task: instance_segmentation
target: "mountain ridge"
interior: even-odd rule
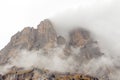
[[[55,47],[56,43],[58,46],[58,44],[65,45],[69,47],[80,47],[81,49],[85,49],[84,45],[85,46],[88,45],[88,44],[92,46],[93,44],[97,45],[97,43],[96,43],[91,39],[89,31],[86,30],[81,28],[76,29],[72,30],[69,34],[70,40],[69,42],[66,42],[65,38],[61,36],[57,36],[57,33],[54,28],[50,20],[46,19],[44,21],[40,21],[42,22],[37,26],[37,29],[35,29],[32,27],[25,27],[21,32],[17,32],[16,34],[11,37],[11,41],[0,51],[1,54],[4,59],[5,59],[7,60],[0,60],[1,61],[0,63],[2,63],[7,62],[7,61],[9,58],[8,59],[4,58],[3,55],[10,55],[8,54],[18,52],[15,50],[19,49],[36,50],[42,49],[42,48],[46,49],[50,48]],[[100,57],[101,53],[102,52],[100,52],[98,47],[95,48],[98,49],[96,53],[97,55],[95,56],[99,55]],[[91,52],[88,53],[84,51],[86,50],[82,50],[85,55],[87,55]],[[86,48],[87,50],[87,47]],[[97,53],[98,51],[98,54]]]
[[[73,73],[75,72],[79,72],[79,69],[83,69],[81,68],[85,65],[82,64],[88,64],[91,60],[99,58],[105,54],[101,52],[98,44],[96,40],[94,40],[91,36],[91,32],[83,28],[76,28],[72,30],[68,33],[69,35],[69,40],[65,40],[67,39],[59,34],[59,36],[54,28],[57,26],[53,26],[51,21],[49,19],[45,19],[45,20],[40,22],[36,29],[32,27],[26,27],[21,31],[17,32],[16,34],[12,36],[10,41],[0,52],[0,65],[5,65],[9,64],[13,66],[17,66],[18,68],[21,67],[15,64],[14,65],[14,61],[18,63],[16,64],[19,64],[19,61],[23,59],[23,62],[21,63],[26,63],[24,60],[24,59],[28,61],[27,63],[29,66],[29,60],[33,60],[33,64],[32,66],[30,65],[29,67],[36,67],[35,62],[36,64],[37,59],[35,58],[39,58],[37,65],[44,65],[41,67],[44,67],[47,62],[51,64],[51,65],[48,66],[52,67],[53,71],[55,67],[57,71],[57,67],[64,67],[69,70]],[[48,59],[47,60],[47,61],[48,62],[44,61],[41,63],[40,64],[41,60],[40,58],[42,58],[44,60]],[[84,73],[85,69],[81,70],[80,71]],[[38,51],[39,52],[34,52],[34,51]],[[54,62],[49,62],[49,61],[53,61]],[[45,67],[45,68],[49,68],[50,69],[49,67]],[[62,69],[60,70],[64,70],[66,69]],[[42,52],[39,51],[43,50],[42,51]],[[40,66],[39,68],[41,69]],[[58,72],[60,71],[59,69]],[[22,52],[23,50],[23,54]],[[73,64],[75,65],[72,65]]]

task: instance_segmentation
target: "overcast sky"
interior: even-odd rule
[[[4,47],[9,41],[11,36],[16,33],[16,32],[21,30],[25,27],[29,26],[33,26],[36,27],[37,23],[38,25],[40,21],[51,16],[55,15],[55,14],[63,11],[68,8],[78,5],[79,1],[80,0],[0,0],[0,49]]]
[[[34,27],[36,27],[37,23],[38,25],[40,21],[46,18],[52,17],[67,10],[73,9],[71,10],[77,10],[80,6],[82,10],[84,15],[85,13],[86,15],[86,10],[92,9],[99,9],[99,7],[105,10],[109,7],[111,7],[111,4],[118,5],[118,3],[115,3],[113,2],[118,0],[0,0],[0,49],[2,49],[10,40],[11,36],[15,34],[16,32],[20,31],[25,27],[29,26]],[[90,7],[95,7],[93,8],[88,8]],[[96,7],[97,5],[97,8]]]

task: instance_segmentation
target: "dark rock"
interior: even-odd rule
[[[86,79],[91,80],[99,80],[95,77],[93,77],[85,75],[78,73],[72,73],[66,74],[68,73],[63,73],[55,72],[57,73],[51,72],[46,72],[45,70],[35,69],[28,69],[30,70],[25,70],[15,71],[11,71],[3,75],[0,75],[1,80],[74,80],[72,79],[77,80],[82,80]],[[38,71],[42,71],[42,73],[40,72]]]
[[[65,38],[61,36],[57,37],[57,44],[60,45],[64,45],[66,42]]]
[[[70,38],[70,44],[69,42],[70,46],[77,47],[83,47],[91,37],[90,36],[89,30],[88,32],[87,30],[80,28],[76,29],[75,29],[71,31],[69,36]]]

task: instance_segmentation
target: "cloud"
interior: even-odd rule
[[[54,25],[58,33],[64,36],[68,36],[68,32],[72,29],[76,27],[82,27],[87,29],[90,30],[90,31],[96,40],[98,40],[101,47],[102,48],[106,48],[102,50],[104,50],[107,51],[112,54],[114,51],[114,54],[119,54],[119,50],[120,45],[119,43],[120,37],[119,39],[120,31],[120,27],[119,29],[120,23],[119,25],[120,17],[119,15],[120,11],[120,7],[118,3],[120,3],[120,1],[116,0],[100,0],[102,1],[95,0],[89,1],[85,0],[84,4],[82,4],[87,6],[83,7],[80,7],[83,5],[78,6],[77,9],[70,9],[62,13],[50,18]],[[114,45],[116,46],[113,46]]]

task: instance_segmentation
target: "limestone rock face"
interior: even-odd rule
[[[3,48],[0,52],[1,53],[0,56],[1,54],[0,59],[0,63],[2,64],[6,63],[9,59],[9,57],[12,57],[14,53],[15,54],[18,52],[16,51],[22,49],[33,50],[37,50],[43,48],[50,48],[54,47],[55,44],[57,39],[57,35],[56,32],[53,27],[51,22],[50,21],[46,19],[46,20],[43,21],[39,24],[37,29],[36,29],[29,27],[24,28],[21,32],[17,32],[14,36],[12,36],[11,40],[5,48]]]
[[[69,35],[70,37],[70,41],[68,46],[70,46],[74,48],[75,49],[76,48],[80,48],[79,57],[77,58],[81,60],[78,61],[83,62],[84,62],[93,58],[96,58],[101,56],[102,55],[104,54],[102,52],[101,54],[99,47],[97,43],[97,41],[94,41],[91,36],[90,32],[84,29],[80,28],[78,29],[72,30]]]
[[[57,35],[55,29],[53,27],[52,23],[48,20],[47,19],[43,21],[38,25],[37,31],[37,35],[36,40],[35,47],[39,48],[48,47],[53,47],[55,42],[56,42],[57,38]]]
[[[28,50],[32,49],[32,47],[34,44],[35,40],[36,30],[32,28],[28,27],[24,28],[21,32],[17,32],[14,36],[12,36],[11,40],[6,47],[1,50],[1,55],[0,53],[1,57],[0,55],[1,59],[0,57],[0,63],[4,64],[5,63],[10,59],[8,58],[15,56],[18,50],[23,49],[28,49]]]
[[[10,47],[14,48],[25,49],[31,50],[32,49],[37,49],[42,48],[46,46],[51,43],[52,44],[56,42],[57,36],[56,32],[53,27],[50,21],[46,19],[46,20],[43,21],[39,24],[37,29],[32,28],[28,27],[24,28],[21,32],[16,33],[11,39],[10,43]],[[7,47],[9,46],[8,44]]]
[[[35,40],[36,30],[33,28],[27,27],[22,30],[24,31],[19,32],[16,34],[11,38],[11,42],[13,47],[19,47],[21,50],[22,48],[25,49],[23,48],[27,49],[31,49],[33,46],[35,42]]]

